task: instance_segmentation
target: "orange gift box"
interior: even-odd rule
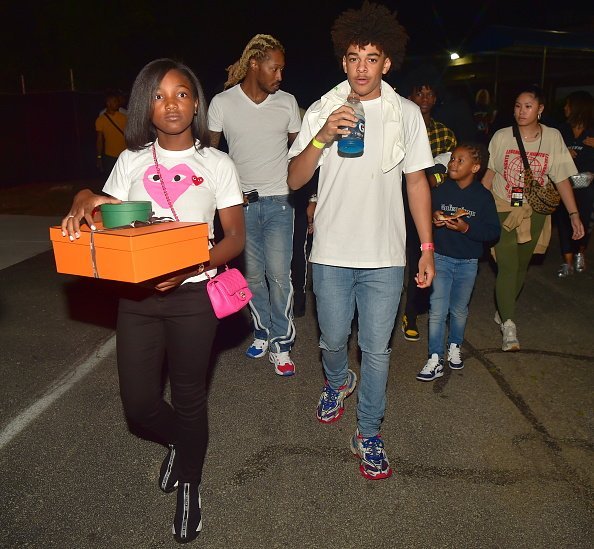
[[[67,237],[63,237],[59,226],[50,227],[50,233],[56,264],[57,272],[82,276],[135,283],[140,282],[208,261],[209,257],[208,240],[208,223],[165,222],[141,227],[117,229],[102,229],[101,223],[96,223],[97,230],[92,233],[87,226],[81,227],[80,238],[72,241]]]

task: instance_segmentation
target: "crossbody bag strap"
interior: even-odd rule
[[[516,139],[525,170],[531,170],[530,166],[524,146],[522,140],[517,124],[513,124],[513,134]]]
[[[123,135],[124,135],[124,132],[115,122],[107,113],[104,113],[104,114],[113,126]]]

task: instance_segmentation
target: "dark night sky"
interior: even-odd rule
[[[19,92],[19,74],[24,74],[28,91],[69,88],[69,68],[73,69],[76,88],[83,91],[102,91],[111,86],[128,89],[136,73],[147,62],[155,58],[168,56],[182,59],[197,71],[209,97],[222,89],[226,74],[224,69],[238,58],[247,41],[256,33],[271,33],[286,46],[287,64],[284,89],[296,95],[300,103],[306,105],[342,77],[332,51],[330,28],[335,17],[347,8],[360,6],[361,0],[243,1],[212,1],[168,2],[153,0],[108,0],[104,1],[72,0],[38,1],[27,2],[26,13],[16,1],[3,9],[3,32],[0,38],[0,92]],[[398,12],[398,17],[411,37],[407,50],[410,65],[418,55],[445,56],[448,49],[460,48],[490,24],[561,30],[583,27],[585,21],[593,22],[593,7],[562,11],[557,7],[561,4],[535,1],[512,2],[506,0],[427,2],[384,0],[383,4]]]

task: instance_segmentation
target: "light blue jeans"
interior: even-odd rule
[[[293,289],[291,281],[291,266],[294,210],[288,199],[288,195],[260,197],[258,201],[251,203],[244,208],[246,229],[245,259],[246,279],[254,297],[249,303],[254,327],[254,337],[269,341],[271,352],[290,351],[295,338],[295,329],[292,310],[293,296]]]
[[[445,351],[444,341],[445,339],[446,323],[449,313],[449,326],[447,346],[453,343],[461,346],[464,339],[464,334],[468,313],[468,307],[472,293],[478,269],[478,259],[458,259],[434,253],[434,257],[436,274],[432,284],[432,289],[430,297],[429,324],[429,356],[434,353],[443,359]]]
[[[333,389],[338,389],[347,380],[348,362],[348,350],[347,345],[355,310],[358,314],[358,342],[362,355],[358,395],[357,415],[359,432],[363,437],[372,437],[379,433],[386,405],[386,389],[391,350],[389,344],[398,310],[403,283],[404,267],[394,267],[363,269],[331,266],[313,263],[312,267],[313,287],[316,298],[318,320],[321,333],[319,345],[322,350],[322,362],[327,381]]]

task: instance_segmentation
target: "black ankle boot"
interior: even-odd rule
[[[195,540],[202,529],[201,502],[198,483],[179,482],[177,490],[177,506],[174,520],[172,530],[175,540],[180,543],[185,543]]]
[[[177,468],[178,464],[178,460],[174,444],[169,446],[169,451],[161,466],[159,477],[159,488],[166,493],[171,493],[178,487],[178,472]]]

